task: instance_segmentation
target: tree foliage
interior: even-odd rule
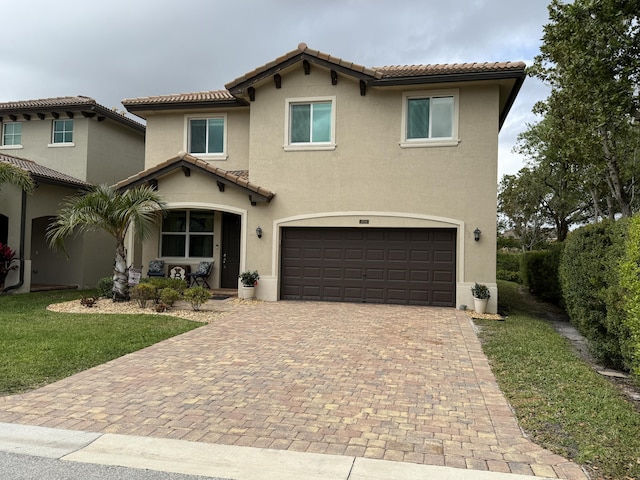
[[[4,183],[12,184],[29,193],[33,191],[35,187],[33,180],[28,172],[8,162],[0,161],[0,189]]]
[[[113,290],[114,301],[127,299],[128,268],[126,260],[125,238],[132,226],[134,235],[141,239],[148,238],[161,218],[165,203],[151,187],[138,187],[122,192],[110,186],[103,185],[95,187],[88,193],[68,198],[47,231],[47,235],[50,245],[55,248],[64,249],[64,242],[71,234],[98,231],[104,231],[116,239],[116,250],[113,274],[114,283]]]
[[[522,196],[531,203],[525,210],[544,209],[544,220],[555,227],[559,239],[564,238],[570,227],[590,219],[629,217],[640,208],[638,178],[640,163],[640,17],[640,0],[577,0],[566,4],[558,0],[552,0],[549,6],[549,23],[545,26],[541,50],[528,72],[551,86],[549,98],[534,107],[534,112],[542,116],[540,123],[531,126],[519,137],[517,150],[527,158],[528,168],[520,172],[517,179],[509,179],[510,184],[528,188],[535,178],[536,192]]]

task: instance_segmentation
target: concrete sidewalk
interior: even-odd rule
[[[118,466],[184,474],[226,478],[236,480],[297,480],[303,478],[307,480],[394,480],[400,479],[477,480],[520,480],[534,478],[530,476],[505,473],[482,471],[345,456],[200,443],[179,440],[112,434],[103,434],[14,424],[0,423],[0,451],[52,458],[66,461]]]

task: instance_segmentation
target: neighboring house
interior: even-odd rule
[[[116,184],[123,190],[141,184],[155,185],[171,209],[154,239],[145,242],[135,264],[161,258],[168,264],[196,266],[199,261],[214,259],[215,267],[209,282],[213,287],[237,288],[239,271],[259,270],[258,298],[275,301],[281,299],[393,303],[442,306],[472,305],[470,288],[475,281],[487,284],[493,292],[489,310],[496,311],[496,208],[498,133],[526,76],[524,63],[487,63],[401,66],[369,68],[299,45],[297,49],[228,83],[225,90],[130,99],[122,101],[128,111],[147,120],[145,170]],[[475,230],[481,231],[478,241],[473,238]]]
[[[93,98],[78,96],[4,103],[0,103],[0,161],[11,163],[29,172],[38,187],[32,195],[23,195],[16,187],[4,184],[0,196],[0,242],[16,250],[20,259],[20,269],[9,274],[4,290],[16,292],[28,292],[33,286],[54,285],[71,285],[83,288],[95,286],[98,279],[111,275],[115,245],[110,236],[99,234],[71,238],[67,243],[68,259],[64,253],[51,251],[46,241],[46,230],[64,198],[77,193],[93,184],[111,184],[144,168],[144,148],[145,126],[99,104]]]

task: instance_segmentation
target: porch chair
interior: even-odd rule
[[[213,266],[214,262],[204,261],[199,263],[198,267],[196,268],[195,272],[187,274],[187,278],[189,282],[190,287],[195,285],[204,286],[211,289],[207,281],[208,278],[212,271]]]
[[[153,260],[149,262],[147,274],[148,277],[164,277],[165,275],[164,270],[165,262],[162,260]]]

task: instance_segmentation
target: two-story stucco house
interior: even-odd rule
[[[213,259],[216,265],[209,281],[212,287],[237,288],[239,271],[259,270],[258,298],[275,301],[281,299],[394,303],[442,306],[472,305],[470,287],[475,281],[487,284],[493,293],[489,309],[495,312],[497,292],[495,280],[498,133],[525,78],[524,63],[488,63],[400,66],[368,68],[309,48],[301,43],[298,48],[228,83],[223,90],[123,100],[126,109],[148,121],[144,170],[117,184],[122,190],[142,183],[155,185],[171,209],[154,239],[146,242],[136,263],[161,258],[168,264],[196,265],[200,261]]]
[[[29,172],[38,187],[32,195],[25,195],[15,187],[5,184],[0,195],[0,243],[7,244],[17,252],[20,259],[19,270],[10,273],[5,284],[6,291],[26,293],[34,286],[51,285],[69,285],[83,288],[95,286],[98,279],[111,275],[115,242],[106,235],[100,234],[71,238],[67,243],[68,258],[62,253],[52,251],[48,246],[45,235],[51,218],[55,215],[65,197],[75,194],[93,184],[112,184],[144,168],[144,148],[145,126],[99,104],[92,97],[76,96],[0,103],[0,161],[11,163]]]

